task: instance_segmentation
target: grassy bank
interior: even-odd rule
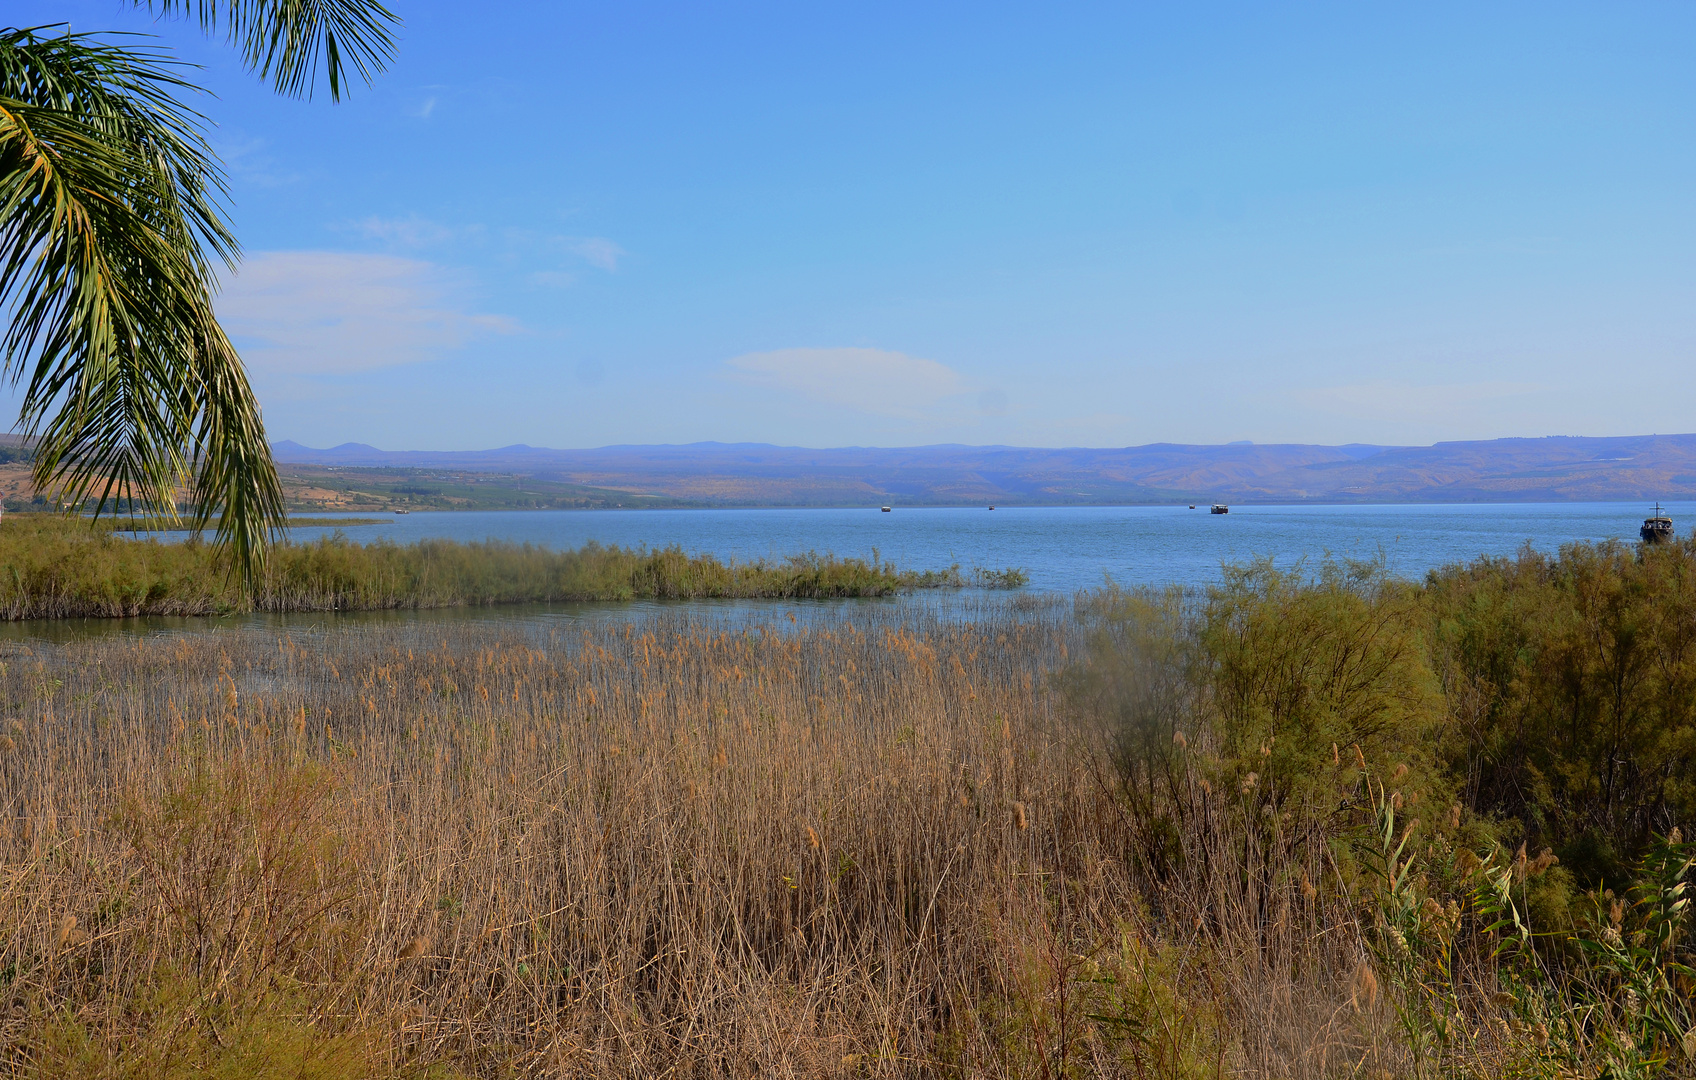
[[[89,642],[0,655],[6,729],[0,748],[0,1072],[19,1076],[596,1077],[1677,1077],[1693,1075],[1688,830],[1695,819],[1696,547],[1603,548],[1461,566],[1414,585],[1344,565],[1307,579],[1248,566],[1207,594],[1105,591],[1081,598],[1074,612],[1014,604],[962,625],[868,607],[849,624],[704,630],[675,618],[557,632],[435,625],[291,637],[249,632]]]
[[[205,615],[257,610],[274,612],[424,608],[528,602],[666,599],[877,597],[912,589],[964,586],[1012,587],[1025,583],[1019,571],[912,571],[866,560],[807,554],[780,562],[726,563],[709,556],[689,556],[677,547],[647,552],[593,545],[565,553],[525,544],[428,540],[405,546],[383,541],[363,544],[339,537],[273,547],[265,574],[249,594],[209,545],[132,539],[81,523],[41,515],[10,517],[0,524],[0,616],[8,619],[155,615]]]

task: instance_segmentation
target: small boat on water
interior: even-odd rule
[[[397,515],[404,515],[409,514],[410,511],[406,509],[398,509],[393,512]]]
[[[1640,529],[1640,537],[1645,544],[1657,544],[1671,541],[1674,537],[1673,520],[1664,514],[1657,501],[1652,516],[1645,519]]]
[[[1210,509],[1210,513],[1216,515],[1229,514],[1229,507],[1224,504],[1213,504]]]
[[[892,507],[886,505],[881,507],[881,512],[886,513],[892,512]]]
[[[1189,509],[1193,510],[1196,509],[1196,504],[1189,504]]]
[[[995,505],[991,505],[987,508],[992,511],[996,509]]]

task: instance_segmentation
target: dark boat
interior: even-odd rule
[[[1210,509],[1210,513],[1216,515],[1229,514],[1229,507],[1224,504],[1213,504]]]
[[[889,513],[893,510],[891,507],[886,505],[881,507],[881,512],[885,513]]]
[[[1640,530],[1640,537],[1644,543],[1653,544],[1668,542],[1675,538],[1672,519],[1665,515],[1657,501],[1655,505],[1653,516],[1645,519]]]

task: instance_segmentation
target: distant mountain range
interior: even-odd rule
[[[812,449],[755,444],[628,445],[584,450],[557,450],[518,445],[483,451],[385,451],[354,442],[321,451],[283,440],[272,447],[279,464],[499,472],[714,505],[795,506],[1033,504],[1116,504],[1223,501],[1273,503],[1583,501],[1696,499],[1696,434],[1597,438],[1556,436],[1407,446],[1270,444],[1189,445],[1159,444],[1114,449],[941,445],[901,448]]]

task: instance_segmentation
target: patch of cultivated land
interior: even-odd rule
[[[656,508],[690,505],[689,501],[626,490],[546,479],[520,473],[430,469],[395,469],[327,467],[281,464],[278,471],[289,507],[303,512],[320,511],[576,509]]]

